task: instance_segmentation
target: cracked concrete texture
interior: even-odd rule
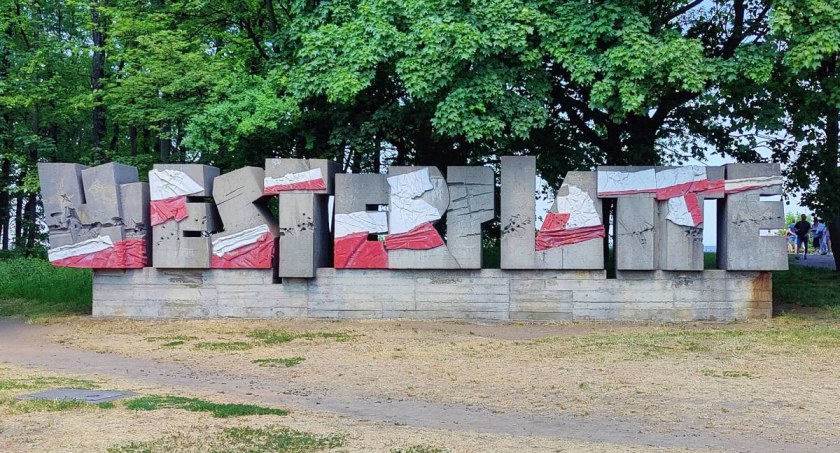
[[[653,194],[639,194],[632,197],[617,198],[615,253],[617,270],[656,270],[656,264],[656,201]]]

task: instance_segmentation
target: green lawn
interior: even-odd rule
[[[53,267],[47,260],[35,258],[11,258],[0,260],[0,317],[23,316],[32,319],[55,316],[90,314],[92,305],[92,270]]]

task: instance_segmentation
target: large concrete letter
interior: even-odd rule
[[[278,194],[279,205],[278,276],[283,277],[293,277],[308,278],[314,277],[317,267],[330,267],[332,260],[328,205],[330,196],[334,193],[334,180],[339,167],[337,163],[324,159],[266,159],[265,185],[265,194]]]
[[[212,249],[211,268],[271,268],[274,248],[274,240],[278,231],[277,222],[264,202],[263,186],[265,174],[263,168],[245,167],[214,178],[213,195],[224,231],[211,236]]]
[[[389,199],[389,191],[386,176],[381,174],[337,174],[335,178],[336,191],[334,208],[335,216],[334,228],[335,244],[335,268],[378,269],[388,269],[388,256],[382,241],[367,239],[370,234],[383,234],[388,232],[388,219],[387,212],[379,210],[380,206],[388,205]]]
[[[552,206],[536,236],[536,267],[540,269],[600,269],[604,268],[603,239],[605,235],[602,219],[602,203],[596,196],[596,173],[572,171],[566,174]]]
[[[390,193],[388,215],[389,233],[385,240],[385,247],[388,252],[388,261],[390,269],[457,269],[459,265],[434,226],[442,217],[449,206],[450,196],[447,184],[440,171],[434,167],[406,167],[396,166],[390,168],[387,179]]]
[[[214,180],[219,174],[219,168],[195,164],[156,164],[149,174],[151,198],[151,222],[153,226],[153,267],[158,268],[211,268],[211,244],[210,235],[220,229],[217,211],[212,201],[213,185]]]
[[[148,197],[148,185],[139,182],[136,168],[114,163],[106,164],[91,168],[75,164],[38,163],[46,221],[50,231],[50,260],[55,266],[90,268],[143,268],[148,262]]]
[[[778,230],[786,228],[782,201],[761,201],[761,195],[781,195],[782,183],[779,164],[727,164],[725,186],[726,197],[718,207],[718,219],[720,226],[718,233],[718,266],[725,270],[753,271],[786,270],[788,266],[785,237],[776,235],[760,236],[761,229]]]
[[[519,156],[501,156],[501,269],[534,269],[536,264],[536,240],[535,219],[536,201],[535,197],[536,175],[536,161],[535,157]]]
[[[480,269],[482,265],[482,224],[492,220],[495,215],[494,189],[495,185],[495,177],[492,169],[488,167],[463,167],[459,166],[447,168],[447,178],[450,200],[450,204],[446,214],[446,225],[447,247],[461,269]]]

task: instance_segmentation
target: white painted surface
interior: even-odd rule
[[[600,217],[597,212],[594,202],[590,196],[579,188],[573,185],[563,185],[569,188],[569,194],[566,196],[558,196],[556,199],[558,213],[569,213],[570,217],[566,225],[567,229],[595,226],[600,226],[602,223]]]
[[[656,173],[656,185],[658,189],[694,182],[706,180],[707,178],[706,168],[699,166],[687,166],[676,168],[663,170]]]
[[[287,174],[279,178],[269,177],[264,177],[264,186],[267,188],[280,185],[287,185],[299,183],[316,180],[323,180],[323,174],[321,168],[315,168],[307,171]]]
[[[694,227],[694,220],[688,208],[684,197],[676,197],[668,200],[668,204],[669,212],[666,218],[672,222],[678,225],[690,227]]]
[[[204,188],[185,173],[177,170],[157,170],[153,169],[149,173],[150,198],[155,201],[162,200],[178,196],[188,195],[203,192]]]
[[[231,235],[219,237],[212,241],[212,246],[213,254],[219,257],[241,247],[256,243],[260,237],[269,232],[269,227],[265,224],[238,232]]]
[[[598,193],[605,193],[635,191],[652,191],[656,189],[657,183],[655,169],[651,169],[633,172],[623,171],[597,171],[597,177]]]
[[[369,233],[388,233],[388,221],[386,212],[374,212],[360,211],[347,214],[335,214],[335,237],[340,238],[351,234],[364,232]]]
[[[114,246],[113,242],[109,236],[98,236],[97,237],[74,244],[57,247],[48,251],[48,257],[51,262],[67,258],[95,253],[105,250]]]
[[[441,215],[437,208],[420,198],[425,192],[435,189],[429,176],[428,167],[417,171],[387,178],[390,189],[389,224],[389,234],[397,234],[407,232],[424,223],[439,220]]]

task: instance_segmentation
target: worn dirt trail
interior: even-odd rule
[[[558,413],[549,416],[521,411],[502,412],[478,405],[445,404],[405,399],[386,400],[374,396],[350,392],[345,389],[321,388],[306,392],[291,389],[284,382],[260,380],[248,375],[225,374],[191,365],[162,363],[111,353],[93,352],[51,342],[47,339],[52,327],[48,325],[30,325],[20,320],[0,319],[0,361],[36,370],[104,378],[116,378],[151,386],[169,388],[182,394],[224,394],[226,399],[257,404],[331,412],[357,420],[376,421],[418,427],[465,432],[536,436],[592,442],[606,442],[631,446],[651,446],[685,448],[708,448],[749,452],[785,451],[792,452],[829,451],[837,446],[828,444],[771,442],[754,436],[716,432],[712,429],[683,423],[664,427],[642,417],[606,417],[595,414],[581,417]]]

